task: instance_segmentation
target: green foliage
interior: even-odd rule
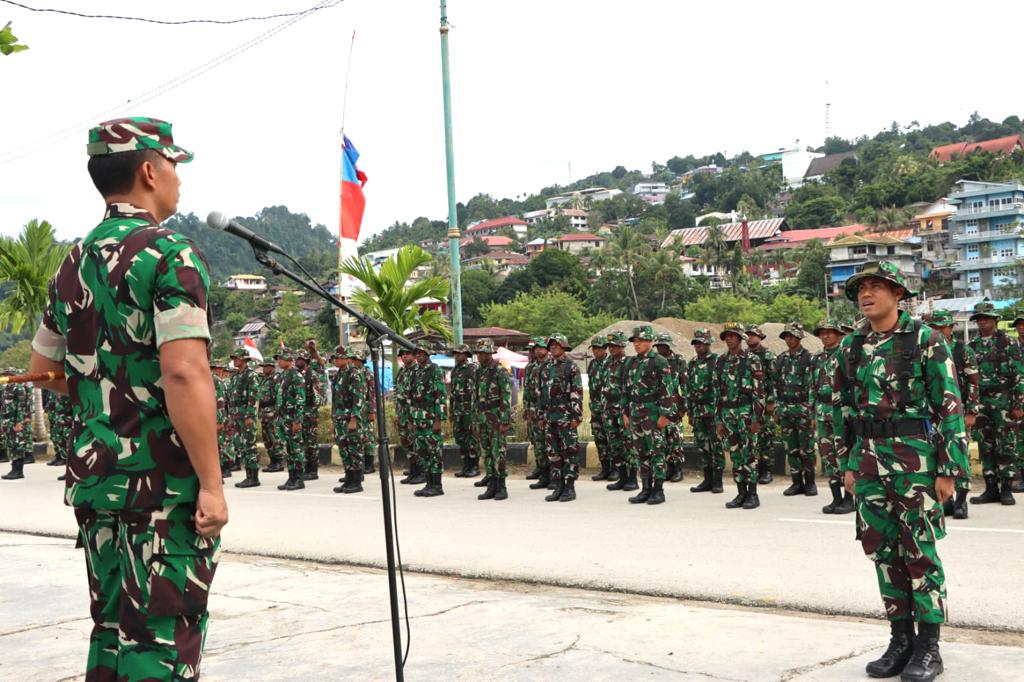
[[[784,294],[775,297],[770,305],[766,308],[760,308],[761,316],[756,322],[776,322],[781,323],[800,322],[808,329],[812,329],[819,321],[825,317],[825,312],[822,306],[818,303],[801,296]]]
[[[847,202],[837,194],[825,194],[799,202],[792,202],[787,206],[786,218],[792,228],[797,229],[815,228],[825,225],[829,226],[842,224],[847,206]]]
[[[274,329],[270,336],[271,346],[276,348],[282,340],[285,346],[295,349],[302,346],[308,334],[304,319],[301,314],[299,295],[292,293],[287,293],[282,296],[280,304],[276,308],[273,325]],[[237,331],[236,327],[231,331]]]
[[[528,292],[536,288],[547,290],[558,289],[580,297],[585,295],[588,285],[588,276],[577,255],[549,247],[530,261],[526,268],[512,272],[498,288],[493,296],[496,302],[508,302],[521,293]]]
[[[398,248],[407,244],[418,244],[422,241],[427,240],[443,241],[446,237],[448,226],[446,221],[432,221],[424,217],[418,217],[410,224],[397,221],[386,229],[364,241],[359,248],[363,252],[371,252],[393,248]]]
[[[463,271],[461,276],[463,321],[465,327],[475,327],[482,326],[483,320],[481,308],[492,300],[498,285],[493,275],[483,270],[473,269]]]
[[[22,340],[0,353],[0,368],[13,367],[23,370],[27,370],[32,353],[31,342],[27,340]]]
[[[797,286],[804,295],[816,300],[821,300],[825,294],[825,277],[830,255],[829,249],[818,240],[811,240],[797,255],[799,262],[799,273],[797,277]]]
[[[17,38],[12,32],[11,28],[12,22],[7,22],[5,26],[0,31],[0,54],[6,56],[29,49],[27,45],[18,42]]]
[[[0,329],[9,329],[16,334],[26,325],[32,327],[37,324],[48,302],[48,286],[72,246],[56,241],[52,226],[46,221],[33,220],[26,224],[18,238],[0,237],[0,284],[9,283],[9,288],[0,304]]]
[[[589,337],[595,332],[617,321],[615,317],[605,314],[586,316],[582,301],[571,294],[563,291],[546,291],[532,294],[520,293],[511,302],[488,304],[482,309],[485,326],[496,326],[520,331],[532,336],[559,332],[565,334],[574,346]]]
[[[722,323],[731,321],[749,324],[761,322],[763,307],[748,299],[729,293],[708,294],[701,297],[687,307],[687,315],[688,319],[704,322],[715,323]]]

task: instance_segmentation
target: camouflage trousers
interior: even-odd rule
[[[611,461],[611,457],[609,449],[607,435],[605,427],[603,415],[599,412],[595,412],[592,406],[591,411],[591,430],[595,446],[597,450],[599,459],[602,463]]]
[[[69,455],[71,444],[71,419],[65,415],[54,415],[49,421],[49,426],[50,438],[54,448],[55,457],[66,459]]]
[[[667,446],[665,430],[659,429],[650,414],[631,416],[629,431],[629,437],[633,443],[638,456],[639,470],[642,478],[650,477],[654,480],[664,480],[666,476],[666,454]]]
[[[545,445],[549,462],[551,467],[551,475],[553,479],[560,475],[565,479],[577,479],[579,471],[580,448],[577,429],[564,422],[546,422],[544,430]]]
[[[979,457],[984,475],[1000,478],[1012,478],[1016,472],[1016,454],[1014,450],[1014,440],[1011,436],[1007,414],[1009,407],[1008,397],[1004,394],[983,396],[981,400],[981,409],[972,436],[978,443]]]
[[[364,441],[363,450],[363,456],[372,459],[377,453],[378,440],[376,429],[376,419],[372,419],[367,418],[363,424],[363,437]],[[375,406],[372,406],[369,414],[375,415]]]
[[[705,417],[690,418],[693,433],[695,446],[700,450],[702,467],[709,467],[718,471],[724,470],[724,455],[719,442],[714,417],[709,415]]]
[[[304,460],[307,464],[318,463],[318,410],[314,409],[305,411],[302,417],[301,440],[301,444]]]
[[[260,422],[261,437],[268,457],[271,461],[279,460],[283,460],[283,457],[279,451],[277,444],[275,421],[275,417],[261,417]]]
[[[443,472],[442,452],[443,448],[443,433],[433,431],[433,421],[412,421],[412,449],[423,473],[439,474]]]
[[[453,435],[455,443],[459,446],[461,457],[476,457],[480,456],[478,448],[472,415],[466,414],[461,414],[452,418]]]
[[[775,419],[773,415],[769,415],[765,413],[762,418],[762,425],[760,430],[757,434],[753,434],[753,446],[756,460],[760,462],[765,463],[771,468],[774,464],[774,455],[773,450],[775,443]]]
[[[259,468],[258,460],[256,432],[254,419],[247,427],[246,418],[235,420],[232,442],[233,452],[236,457],[240,458],[243,468],[248,469]]]
[[[665,459],[667,463],[683,463],[685,459],[682,423],[670,422],[664,430],[666,453]]]
[[[843,484],[844,473],[840,467],[837,457],[838,453],[836,448],[832,425],[820,419],[815,419],[815,435],[818,447],[818,451],[822,460],[825,474],[830,484],[837,483]]]
[[[548,463],[548,459],[547,442],[545,438],[544,431],[539,425],[535,419],[530,419],[527,423],[528,438],[533,446],[535,463],[538,468],[544,468]]]
[[[813,438],[813,427],[809,411],[802,414],[787,414],[779,416],[780,434],[787,455],[787,459],[791,473],[814,473],[816,466]]]
[[[722,447],[729,456],[732,464],[733,474],[733,480],[738,483],[753,483],[757,481],[756,457],[753,447],[753,434],[750,429],[753,422],[753,413],[751,408],[747,406],[730,408],[722,408],[719,413],[720,423],[725,427],[725,435],[722,441]]]
[[[230,424],[225,424],[221,424],[217,433],[218,447],[221,467],[230,466],[234,461],[234,453],[232,433]]]
[[[477,421],[474,439],[484,463],[486,476],[493,478],[506,478],[507,440],[506,435],[501,432],[496,419],[492,422],[484,415]]]
[[[5,442],[8,456],[12,462],[19,462],[25,459],[32,451],[33,447],[31,426],[24,425],[20,431],[15,431],[13,425],[5,427],[3,433],[0,438]]]
[[[344,469],[348,471],[357,471],[362,472],[364,467],[363,458],[365,451],[365,430],[357,423],[356,429],[351,431],[348,428],[348,420],[344,418],[334,418],[334,426],[335,444],[337,445]]]
[[[133,682],[145,680],[198,680],[208,618],[207,603],[218,560],[220,539],[205,539],[195,534],[193,505],[179,505],[148,511],[74,510],[79,529],[78,543],[85,551],[93,624],[90,640],[85,680],[92,682]]]
[[[301,433],[293,431],[291,422],[287,422],[278,419],[276,426],[275,439],[278,451],[284,459],[289,473],[293,474],[302,472],[306,461],[303,441]]]
[[[937,552],[936,542],[945,536],[942,508],[934,497],[935,475],[931,473],[905,473],[888,470],[880,463],[878,476],[863,476],[858,472],[855,488],[859,517],[860,538],[864,552],[874,563],[881,596],[888,620],[913,620],[917,622],[944,623],[946,618],[946,587],[942,564]]]
[[[639,463],[634,456],[635,452],[629,430],[624,427],[621,414],[614,412],[609,412],[604,417],[604,426],[609,456],[614,466],[627,466],[631,468],[637,468]]]

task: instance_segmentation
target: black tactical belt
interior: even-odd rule
[[[1000,395],[1004,394],[1008,392],[1008,388],[1004,386],[995,386],[991,387],[979,387],[979,394],[984,397]]]
[[[887,438],[903,436],[928,436],[928,420],[918,419],[888,420],[853,418],[847,421],[848,427],[853,435],[865,438]]]
[[[778,402],[789,405],[796,404],[801,404],[807,401],[807,395],[799,395],[795,397],[791,397],[785,396],[779,398]]]
[[[719,404],[720,407],[730,408],[734,408],[739,407],[748,406],[752,404],[752,400],[748,397],[749,398],[741,398],[737,400],[733,401],[721,401]]]

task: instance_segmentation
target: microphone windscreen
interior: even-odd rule
[[[208,215],[207,222],[208,226],[214,229],[221,230],[226,229],[229,223],[229,219],[222,213],[218,211],[213,211]]]

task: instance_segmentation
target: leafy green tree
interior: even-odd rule
[[[289,292],[283,295],[274,315],[273,324],[274,329],[270,337],[273,347],[277,347],[281,343],[288,347],[295,349],[301,347],[304,343],[308,333],[305,321],[301,313],[300,300],[297,294]],[[234,333],[238,328],[229,330],[229,333]]]
[[[0,283],[10,283],[10,287],[0,304],[0,328],[8,328],[16,334],[27,324],[32,329],[37,326],[48,301],[48,286],[72,246],[57,241],[52,227],[48,222],[33,220],[25,225],[17,238],[5,237],[0,238]]]
[[[545,335],[557,332],[565,334],[574,346],[599,330],[615,322],[616,318],[605,314],[586,316],[582,301],[567,292],[557,291],[547,291],[534,294],[521,293],[508,303],[493,303],[482,308],[485,325],[514,329],[530,335]]]
[[[479,237],[475,237],[470,243],[460,249],[460,254],[465,258],[473,258],[473,257],[485,255],[491,251],[491,249],[485,241]]]
[[[766,309],[761,308],[763,317],[762,322],[777,322],[781,323],[798,322],[802,323],[810,331],[825,315],[824,309],[820,303],[801,296],[783,294],[774,298],[772,302]]]
[[[491,302],[498,285],[493,275],[483,270],[474,269],[463,271],[461,276],[462,294],[462,304],[463,320],[466,327],[472,327],[481,326],[483,322],[482,307]]]
[[[562,290],[582,298],[585,294],[588,286],[588,275],[577,256],[568,252],[549,247],[530,261],[526,268],[512,272],[498,288],[493,299],[498,302],[506,302],[515,298],[517,294],[531,291],[535,288]]]
[[[814,299],[823,300],[825,293],[825,281],[830,255],[830,250],[818,240],[811,240],[808,244],[800,249],[797,255],[799,262],[799,273],[797,277],[797,284],[798,288]]]
[[[791,227],[799,229],[819,227],[823,225],[835,225],[841,222],[847,207],[846,201],[840,196],[836,194],[830,194],[808,199],[807,201],[788,204],[786,211],[786,218]]]
[[[0,367],[4,368],[9,367],[13,367],[21,369],[27,369],[29,365],[29,361],[32,353],[31,342],[27,340],[22,340],[0,353]]]
[[[693,320],[711,323],[721,323],[732,321],[746,324],[760,322],[763,314],[762,309],[751,300],[728,293],[710,294],[701,297],[687,307],[687,318]]]
[[[0,54],[7,56],[11,54],[29,49],[27,45],[18,42],[17,38],[12,32],[11,28],[12,22],[7,22],[5,26],[0,31]]]
[[[628,226],[623,226],[617,231],[608,247],[612,256],[625,275],[633,305],[633,320],[640,317],[640,306],[636,284],[636,270],[639,262],[647,252],[648,247],[638,233]]]

